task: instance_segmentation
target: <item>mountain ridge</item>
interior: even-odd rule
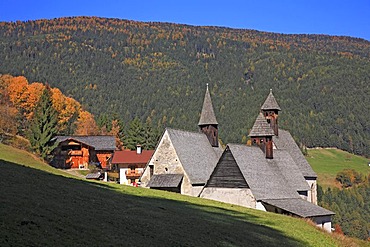
[[[344,36],[281,34],[253,30],[216,27],[208,27],[156,22],[142,22],[92,17],[76,17],[12,23],[0,22],[0,58],[3,62],[0,67],[0,73],[26,76],[31,81],[46,81],[80,101],[87,109],[98,117],[105,112],[119,114],[126,122],[137,116],[143,119],[149,118],[159,125],[194,130],[199,119],[205,84],[209,83],[216,116],[220,124],[220,136],[223,142],[244,142],[253,123],[258,114],[259,108],[271,87],[281,107],[280,125],[291,132],[298,142],[306,146],[334,146],[358,154],[370,156],[370,129],[366,106],[370,104],[369,96],[370,42],[363,39]]]

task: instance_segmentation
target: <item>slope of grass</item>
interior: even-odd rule
[[[317,174],[318,176],[318,183],[325,188],[332,186],[338,186],[335,179],[337,173],[345,169],[353,169],[362,174],[367,175],[370,173],[370,168],[368,164],[370,160],[366,158],[348,153],[348,152],[337,149],[309,149],[308,152],[307,160]]]
[[[42,160],[31,154],[26,151],[11,147],[12,146],[5,145],[0,143],[0,159],[7,161],[13,162],[19,164],[23,164],[30,167],[41,170],[49,172],[54,174],[65,175],[67,174],[61,170],[56,169],[50,166],[44,162]]]
[[[0,246],[115,246],[217,246],[341,246],[342,242],[312,226],[304,220],[245,208],[217,202],[165,192],[133,187],[74,179],[40,170],[44,166],[19,155],[13,156],[16,160],[25,158],[24,164],[37,167],[38,169],[19,165],[9,161],[9,153],[3,153],[4,149],[10,152],[12,148],[0,147],[0,171],[2,175],[0,182]],[[3,160],[7,157],[8,161]]]

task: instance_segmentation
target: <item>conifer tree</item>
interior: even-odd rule
[[[52,103],[52,93],[49,86],[46,86],[44,89],[35,109],[33,118],[31,122],[29,134],[29,139],[33,150],[44,159],[48,159],[51,152],[56,146],[56,143],[52,141],[53,137],[57,132],[57,126],[58,118],[57,113]]]
[[[143,125],[141,121],[138,117],[135,117],[130,123],[123,140],[124,146],[124,147],[128,149],[135,150],[137,144],[143,145],[145,141],[145,130]]]

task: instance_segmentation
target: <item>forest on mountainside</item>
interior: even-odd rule
[[[332,222],[336,232],[357,238],[370,241],[370,175],[364,177],[364,181],[360,184],[355,185],[350,187],[341,189],[335,188],[329,188],[324,191],[319,184],[318,186],[318,197],[319,205],[335,212]]]
[[[137,117],[143,122],[148,120],[156,126],[165,126],[196,131],[206,86],[208,82],[220,131],[220,137],[224,143],[233,142],[244,142],[271,87],[282,110],[279,123],[281,127],[290,131],[298,142],[305,146],[337,147],[358,154],[370,156],[370,119],[369,114],[370,96],[370,42],[356,38],[319,35],[287,35],[247,30],[216,27],[202,27],[164,23],[149,23],[92,17],[77,17],[21,22],[0,22],[0,74],[24,75],[31,81],[42,81],[59,88],[66,95],[79,101],[85,109],[101,119],[108,115],[116,115],[126,124]]]

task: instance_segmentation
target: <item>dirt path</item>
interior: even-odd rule
[[[66,169],[68,170],[62,170],[65,172],[71,175],[81,178],[85,178],[86,177],[77,171],[79,170]]]

